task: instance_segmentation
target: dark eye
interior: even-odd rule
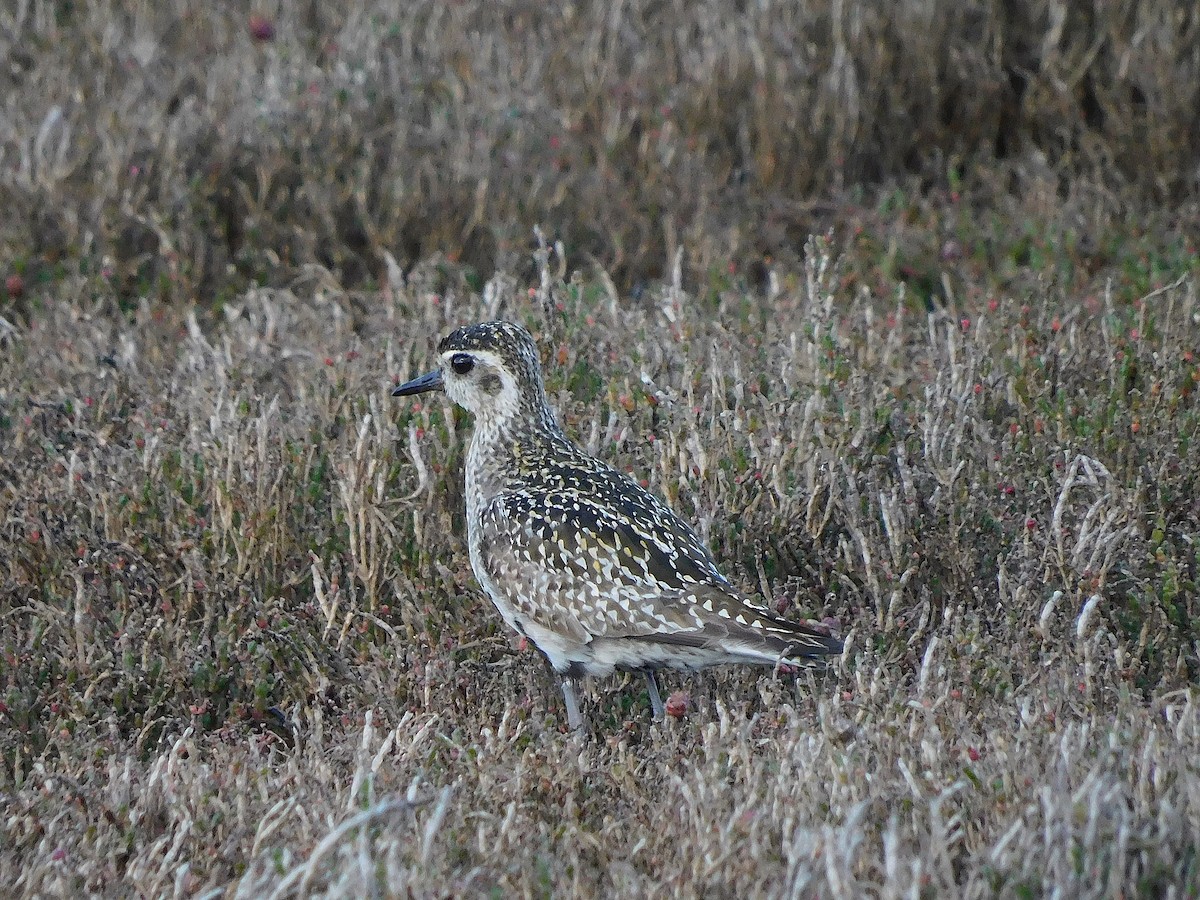
[[[451,367],[454,372],[459,375],[464,375],[470,372],[474,366],[474,359],[468,354],[460,353],[454,355],[451,359]]]

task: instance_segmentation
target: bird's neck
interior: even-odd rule
[[[560,453],[571,446],[554,419],[548,409],[543,417],[480,417],[476,420],[466,462],[468,497],[484,505],[502,492],[515,486],[512,482],[528,469],[544,465],[544,461]]]

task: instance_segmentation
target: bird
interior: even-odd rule
[[[474,417],[474,428],[465,462],[466,525],[470,562],[475,577],[508,626],[537,646],[560,677],[570,730],[583,726],[574,684],[580,676],[604,676],[620,670],[644,674],[654,719],[662,719],[665,712],[655,673],[660,669],[697,670],[726,663],[768,666],[820,666],[844,649],[840,640],[813,627],[781,617],[763,603],[738,591],[718,568],[713,556],[692,528],[662,500],[621,471],[577,446],[562,430],[548,402],[537,347],[528,329],[510,321],[495,321],[458,327],[438,343],[438,368],[392,389],[397,398],[439,390]]]

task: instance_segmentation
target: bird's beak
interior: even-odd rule
[[[397,386],[392,392],[392,396],[404,396],[418,394],[431,391],[439,391],[444,390],[444,380],[439,369]]]

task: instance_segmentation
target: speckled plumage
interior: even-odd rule
[[[458,328],[439,343],[440,369],[395,389],[397,396],[440,388],[475,416],[475,429],[466,462],[467,524],[472,571],[507,623],[536,644],[559,674],[565,675],[564,690],[573,727],[580,722],[569,678],[581,675],[607,675],[615,669],[645,671],[656,715],[663,714],[652,672],[663,667],[694,669],[725,663],[805,665],[842,651],[839,641],[804,625],[787,620],[742,595],[723,577],[697,535],[664,502],[606,463],[583,452],[562,433],[547,402],[534,340],[524,328],[505,321]]]

